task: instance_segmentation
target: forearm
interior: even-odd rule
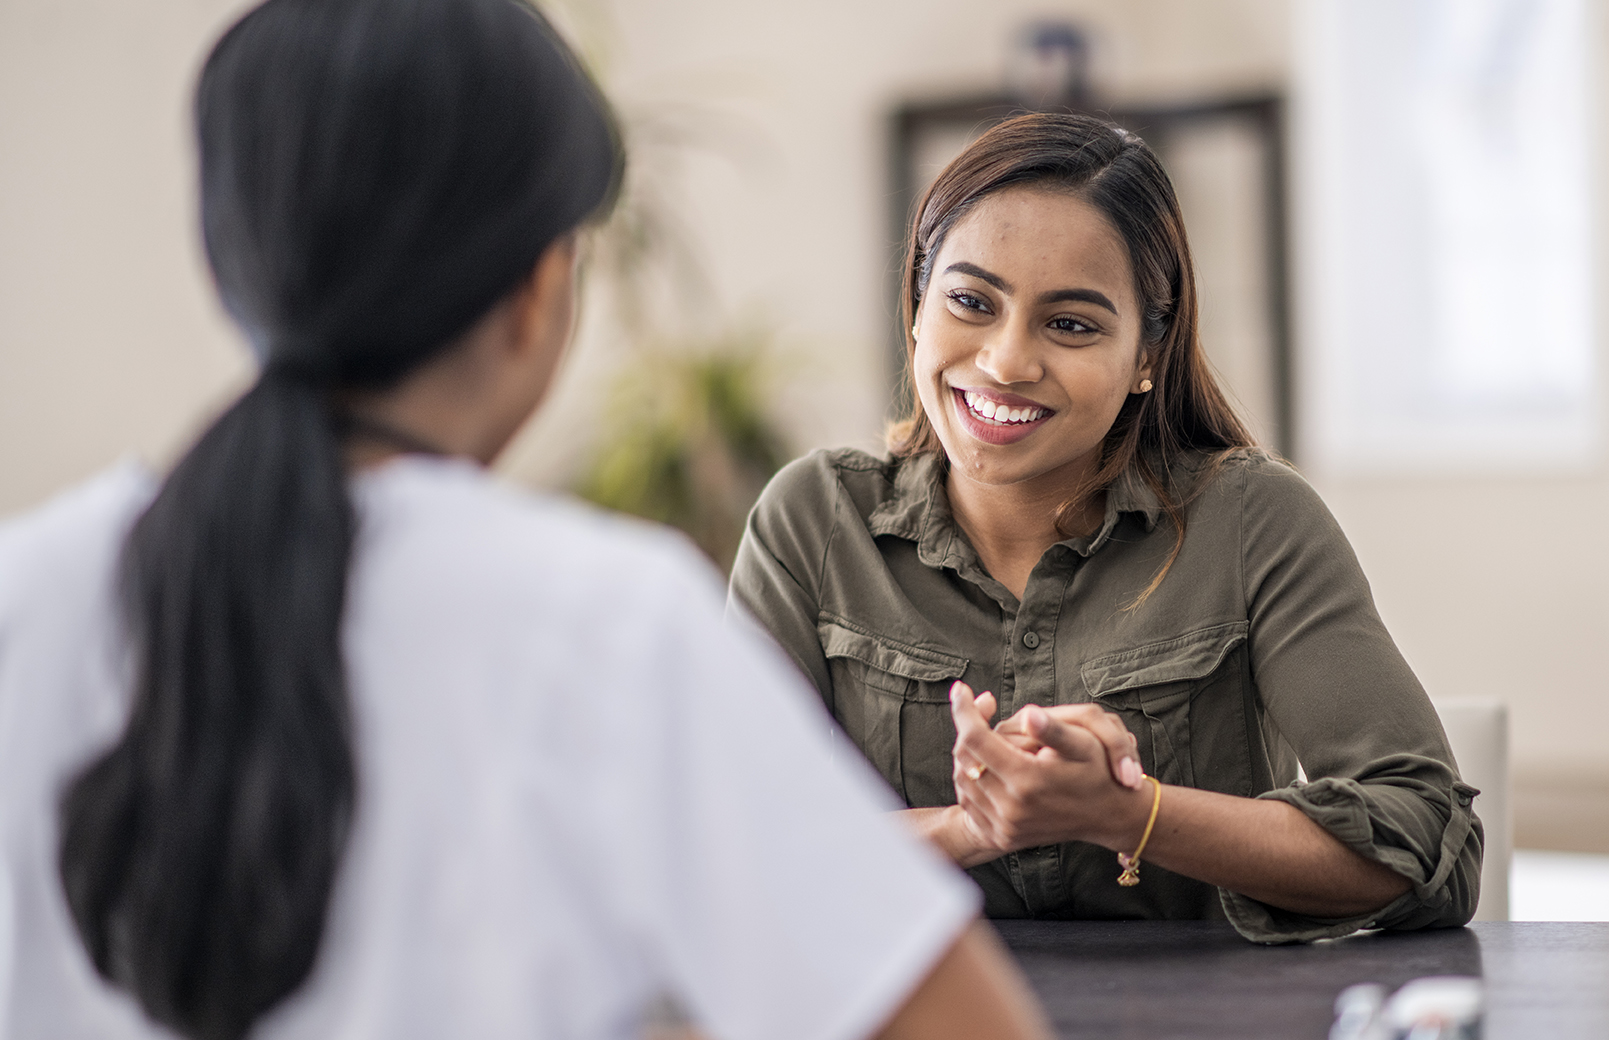
[[[1344,918],[1380,910],[1409,889],[1410,880],[1354,852],[1296,808],[1280,801],[1245,798],[1186,787],[1164,786],[1157,821],[1142,857],[1144,861],[1294,913],[1323,918]],[[1121,806],[1111,817],[1115,825],[1093,839],[1115,851],[1132,852],[1151,808],[1152,788],[1148,782],[1142,791],[1116,791]]]
[[[990,927],[978,922],[959,938],[881,1031],[876,1034],[876,1040],[1050,1040],[1052,1034],[1039,1003],[1012,959]]]

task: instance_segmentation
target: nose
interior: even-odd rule
[[[1044,375],[1044,369],[1036,346],[1026,331],[1007,326],[988,338],[974,359],[974,363],[981,372],[1002,385],[1038,382]]]

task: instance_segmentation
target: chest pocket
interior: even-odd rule
[[[1091,659],[1081,667],[1081,676],[1092,697],[1106,709],[1119,713],[1140,739],[1142,758],[1150,751],[1145,769],[1163,782],[1244,795],[1254,793],[1247,726],[1255,721],[1248,713],[1250,677],[1246,655],[1247,623],[1242,621],[1205,628],[1182,636]]]
[[[955,736],[949,713],[948,688],[967,671],[967,659],[885,637],[839,617],[823,613],[818,621],[818,632],[833,684],[833,713],[841,729],[902,798],[912,806],[940,805],[954,802],[950,771],[950,750]]]

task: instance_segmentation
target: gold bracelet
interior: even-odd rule
[[[1152,776],[1144,775],[1143,779],[1151,781],[1155,789],[1154,796],[1149,818],[1141,838],[1133,854],[1129,856],[1119,853],[1118,858],[1123,870],[1117,880],[1120,885],[1127,887],[1136,886],[1139,882],[1139,873],[1140,859],[1154,827],[1159,811],[1161,795],[1161,783]]]

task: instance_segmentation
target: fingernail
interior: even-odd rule
[[[949,695],[952,700],[956,698],[959,692],[969,689],[964,682],[960,680],[956,680],[950,688]]]
[[[1119,772],[1122,782],[1130,788],[1139,788],[1143,782],[1143,772],[1136,760],[1130,757],[1124,757],[1119,764]]]

